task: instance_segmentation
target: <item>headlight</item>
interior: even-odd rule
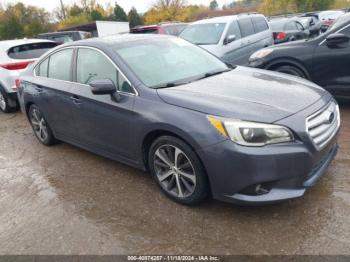
[[[234,142],[241,145],[248,146],[254,146],[259,147],[271,144],[283,143],[290,142],[294,141],[294,137],[291,131],[287,128],[282,126],[244,121],[238,120],[234,120],[219,118],[218,117],[208,116],[208,120],[217,131],[222,135],[229,138]]]
[[[259,59],[263,58],[267,56],[273,52],[273,49],[264,49],[260,50],[254,53],[250,58],[251,59]]]

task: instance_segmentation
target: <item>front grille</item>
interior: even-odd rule
[[[331,102],[325,107],[319,111],[307,118],[306,125],[308,133],[314,143],[318,149],[322,149],[334,136],[338,130],[340,125],[340,118],[339,107],[335,102]]]

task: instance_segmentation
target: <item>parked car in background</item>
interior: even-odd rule
[[[17,86],[16,79],[18,79],[20,73],[30,64],[36,61],[39,57],[50,49],[57,46],[56,42],[34,39],[25,39],[21,40],[0,41],[0,110],[7,113],[18,109]]]
[[[219,17],[198,21],[191,24],[180,34],[180,37],[190,42],[200,46],[218,57],[227,63],[241,65],[247,64],[251,54],[260,49],[269,46],[273,44],[272,33],[265,17],[260,14],[242,14],[240,15]]]
[[[275,44],[278,44],[288,42],[305,39],[309,38],[310,34],[310,31],[306,30],[301,23],[302,22],[299,22],[297,18],[284,18],[280,19],[276,19],[269,21],[269,25],[273,33],[274,41]]]
[[[331,93],[336,96],[345,96],[350,97],[350,71],[349,67],[350,63],[350,15],[349,13],[339,18],[335,24],[324,34],[315,39],[284,44],[260,50],[251,56],[250,61],[250,66],[281,72],[305,78],[310,80],[325,88]]]
[[[331,25],[341,16],[346,12],[342,11],[338,10],[339,11],[324,11],[319,13],[318,16],[321,22],[322,22],[321,31],[322,32],[326,32]]]
[[[306,18],[310,18],[311,20],[309,24],[309,28],[308,29],[310,32],[310,36],[313,37],[317,36],[321,33],[321,29],[322,23],[319,18],[318,15],[318,13],[307,13],[303,15],[302,14],[301,19]]]
[[[21,79],[19,93],[22,109],[26,114],[36,136],[41,143],[49,145],[58,139],[150,172],[161,190],[170,198],[182,204],[193,205],[202,201],[211,194],[214,198],[225,201],[262,204],[300,197],[324,174],[337,152],[337,135],[340,124],[339,108],[336,102],[328,92],[309,81],[282,74],[243,67],[230,67],[208,52],[182,39],[173,36],[147,35],[120,35],[115,38],[86,40],[56,48],[25,72]]]
[[[315,37],[319,35],[321,31],[321,23],[320,21],[316,24],[315,20],[316,21],[317,21],[315,17],[298,17],[297,20],[302,24],[306,31],[309,31],[309,37]]]
[[[45,39],[54,41],[60,44],[62,44],[80,40],[91,38],[91,33],[87,32],[79,31],[64,31],[60,32],[53,32],[40,34],[36,37],[39,39]]]
[[[143,26],[139,26],[135,27],[130,30],[130,33],[135,34],[166,34],[170,35],[177,36],[186,28],[187,24],[188,23],[160,23],[162,24],[155,25]]]

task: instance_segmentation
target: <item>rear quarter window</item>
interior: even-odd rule
[[[266,18],[260,17],[253,17],[252,20],[255,30],[256,33],[262,32],[268,30],[269,28],[269,27],[265,19]]]
[[[248,18],[242,18],[238,20],[238,23],[241,31],[242,37],[246,37],[255,34],[254,26],[253,25],[252,21],[250,17],[246,17]]]
[[[12,59],[19,59],[23,60],[28,59],[33,59],[38,58],[52,48],[56,47],[58,43],[54,43],[47,42],[43,43],[34,43],[21,45],[13,47],[8,50],[8,56]]]

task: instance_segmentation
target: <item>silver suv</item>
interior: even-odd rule
[[[50,49],[57,46],[57,43],[48,40],[28,39],[24,39],[20,40],[0,41],[0,110],[7,113],[18,109],[16,81],[23,70],[30,64],[34,62],[43,54]]]
[[[273,35],[270,29],[266,18],[260,14],[242,14],[239,15],[219,17],[197,21],[189,25],[180,35],[180,37],[190,42],[198,45],[220,58],[226,63],[242,65],[248,64],[249,57],[256,51],[262,48],[267,47],[273,44]]]

